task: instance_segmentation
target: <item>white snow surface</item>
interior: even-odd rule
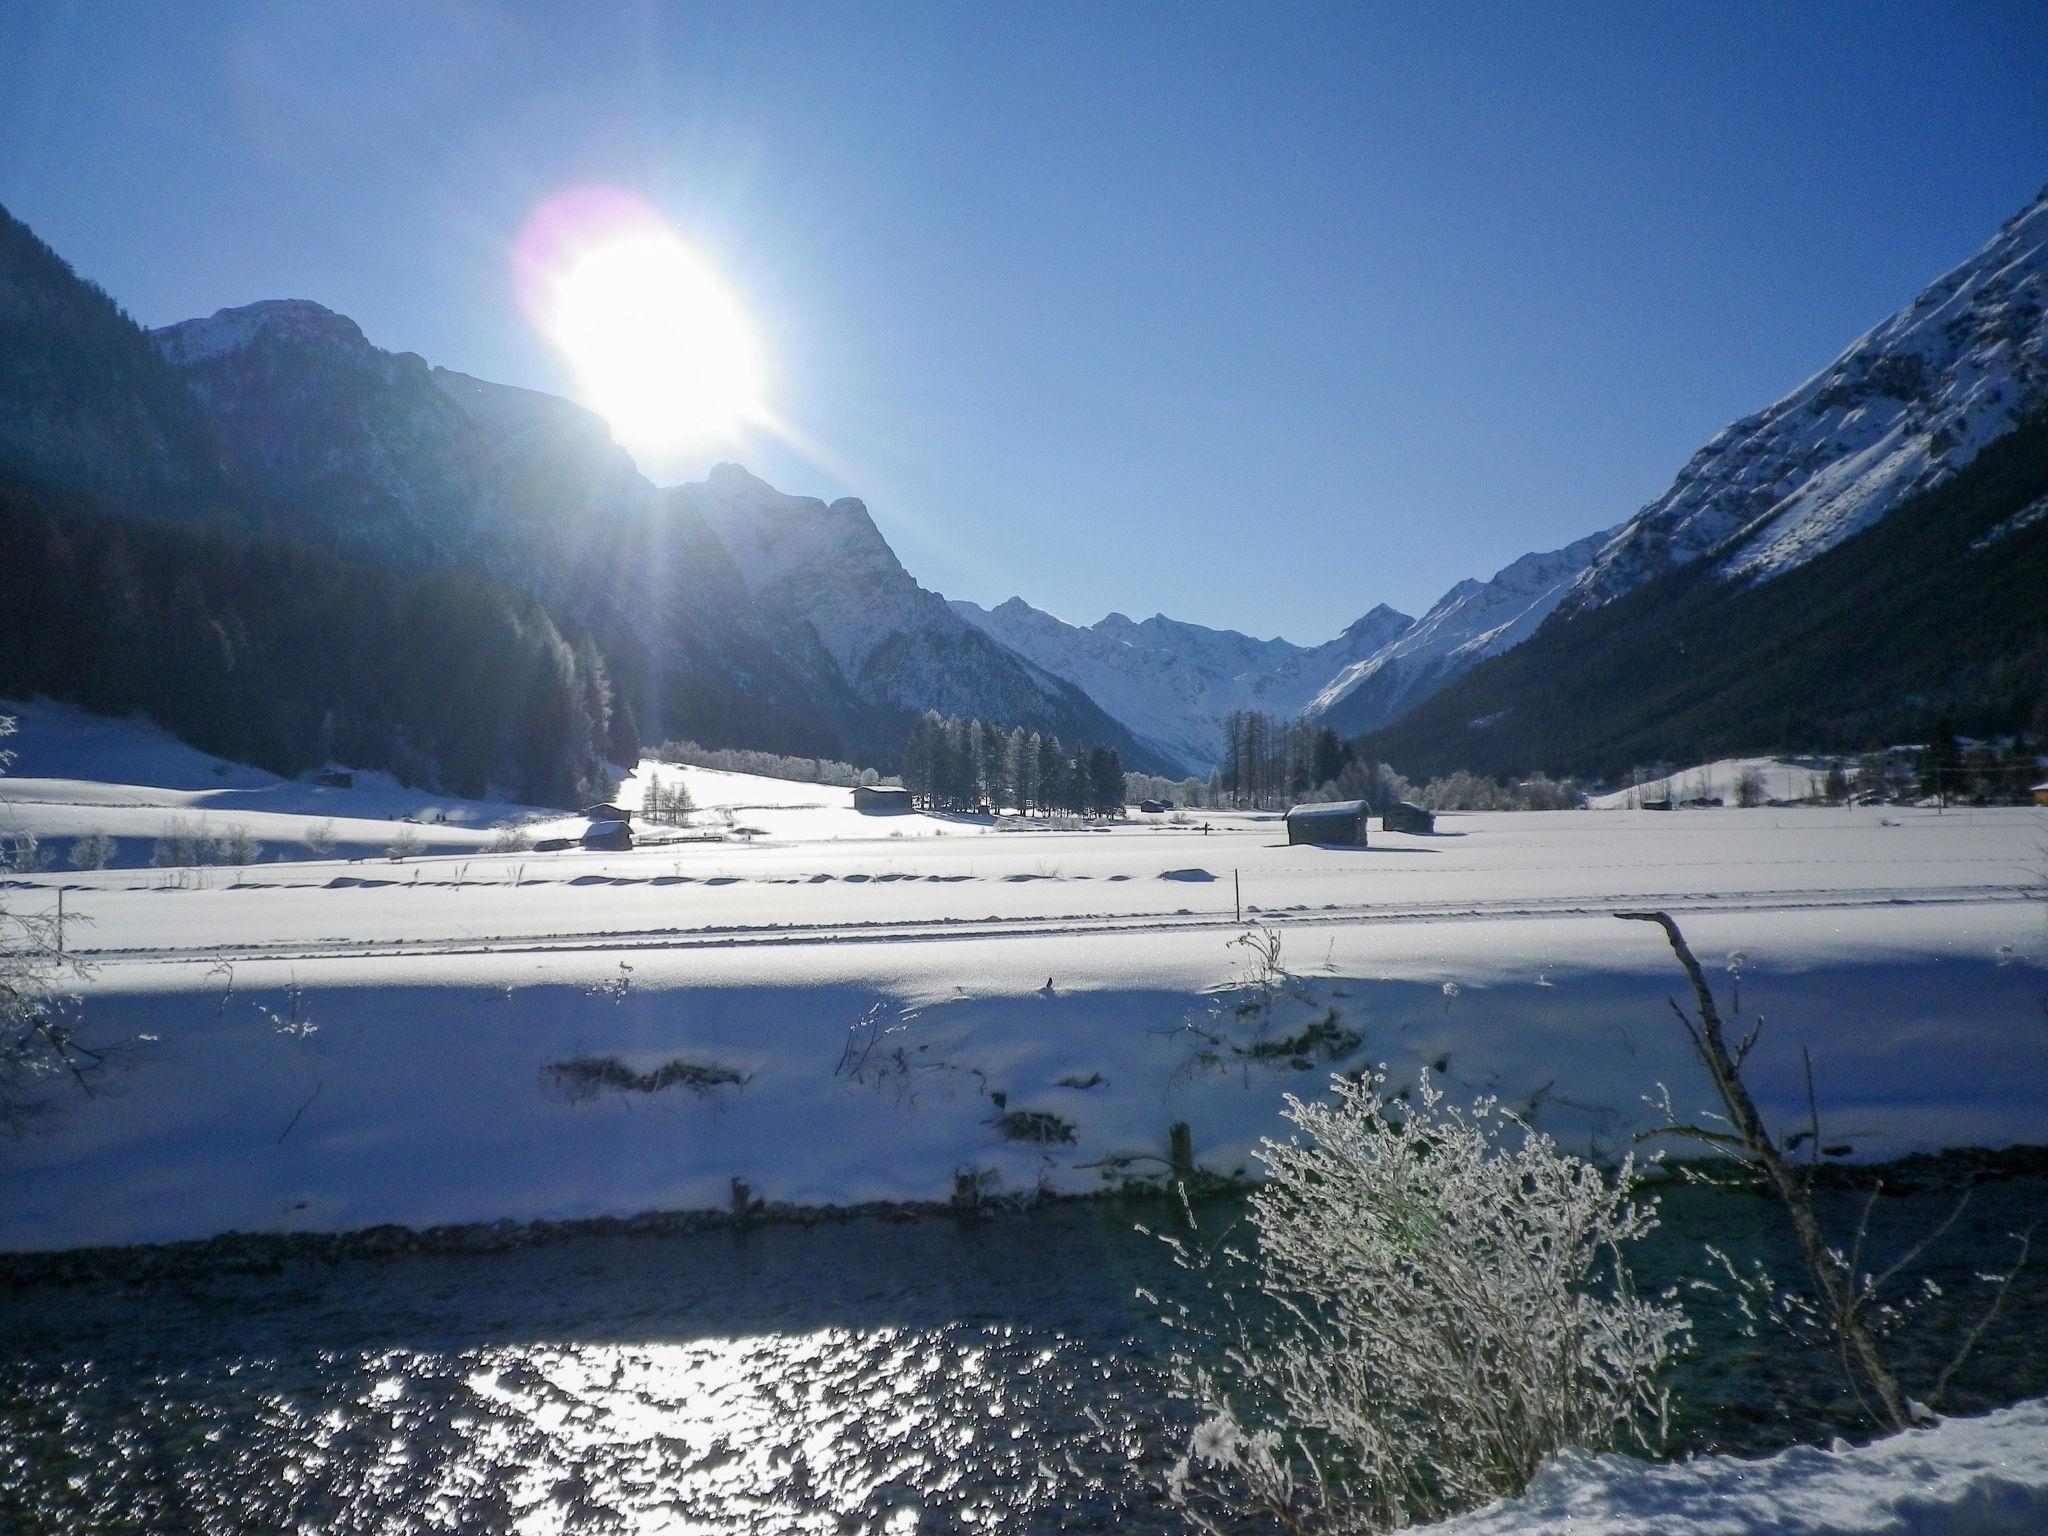
[[[352,789],[329,788],[211,757],[144,720],[106,718],[46,700],[0,702],[0,717],[14,717],[18,732],[0,744],[14,756],[0,782],[0,839],[32,833],[60,868],[74,839],[98,832],[116,840],[115,868],[149,864],[154,841],[177,828],[207,836],[243,830],[255,841],[261,861],[308,858],[304,838],[317,825],[332,833],[336,854],[347,859],[381,855],[408,835],[429,852],[482,848],[497,823],[553,814],[517,803],[468,800],[411,789],[382,773],[357,772]]]
[[[1728,758],[1684,769],[1631,787],[1588,797],[1588,807],[1595,810],[1636,810],[1645,801],[1669,798],[1676,803],[1699,798],[1719,798],[1728,806],[1735,806],[1738,785],[1744,773],[1757,773],[1765,800],[1797,801],[1818,795],[1828,770],[1828,760],[1816,758],[1757,757]]]
[[[1617,1454],[1568,1453],[1547,1465],[1523,1495],[1421,1530],[1442,1536],[1765,1536],[2036,1536],[2048,1528],[2048,1400],[2031,1400],[1978,1417],[1950,1419],[1857,1447],[1794,1447],[1760,1460],[1715,1456],[1654,1464]]]
[[[947,1198],[961,1170],[990,1174],[1000,1190],[1094,1190],[1119,1173],[1157,1173],[1173,1121],[1188,1120],[1205,1167],[1244,1169],[1290,1092],[1316,1093],[1331,1060],[1239,1054],[1331,1016],[1361,1036],[1342,1064],[1383,1061],[1402,1080],[1439,1061],[1454,1092],[1508,1096],[1570,1145],[1610,1155],[1625,1147],[1659,1081],[1695,1111],[1706,1091],[1663,1004],[1680,979],[1658,933],[1608,916],[1617,907],[1670,907],[1715,971],[1771,1020],[1753,1065],[1766,1114],[1803,1115],[1800,1047],[1812,1048],[1833,1133],[1870,1157],[1929,1146],[2048,1140],[2048,1040],[2038,1014],[2048,950],[2029,862],[2044,819],[2032,809],[1949,812],[1821,810],[1443,816],[1433,837],[1375,833],[1368,849],[1290,848],[1275,816],[1137,819],[1105,829],[854,811],[850,790],[646,764],[617,791],[631,806],[652,772],[684,777],[699,808],[688,827],[726,840],[548,854],[449,853],[401,863],[269,862],[180,881],[154,869],[15,877],[0,887],[11,910],[49,912],[63,893],[87,1038],[143,1040],[96,1098],[65,1097],[28,1136],[0,1140],[0,1248],[42,1248],[269,1230],[584,1216],[725,1205],[735,1176],[767,1199],[805,1205]],[[123,777],[168,780],[157,796],[278,795],[313,808],[266,812],[303,825],[328,799],[110,725]],[[743,1076],[743,1084],[577,1093],[552,1068],[593,1057],[645,1075],[676,1061]],[[58,744],[39,762],[31,729],[23,759],[78,804],[131,790],[48,775],[89,765]],[[1284,976],[1260,988],[1234,939],[1256,922],[1280,933]],[[1055,1115],[1073,1141],[1006,1140],[1007,1111]],[[581,817],[534,828],[579,832]]]

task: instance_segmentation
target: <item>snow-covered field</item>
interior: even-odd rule
[[[1597,810],[1637,809],[1646,801],[1669,799],[1676,803],[1699,798],[1719,799],[1729,806],[1737,805],[1738,787],[1744,775],[1753,772],[1762,798],[1767,801],[1797,801],[1820,797],[1831,759],[1819,758],[1748,757],[1725,759],[1685,769],[1632,787],[1589,797],[1589,808]]]
[[[0,896],[18,912],[66,910],[87,1038],[149,1037],[111,1073],[105,1097],[67,1100],[31,1135],[0,1143],[0,1246],[19,1249],[267,1230],[587,1215],[726,1205],[736,1178],[762,1199],[804,1204],[947,1198],[963,1179],[986,1191],[1081,1190],[1161,1169],[1173,1123],[1188,1122],[1198,1163],[1226,1173],[1245,1167],[1288,1092],[1314,1092],[1331,1068],[1385,1061],[1398,1078],[1434,1068],[1460,1092],[1504,1094],[1573,1146],[1622,1149],[1660,1081],[1693,1107],[1705,1091],[1663,1002],[1680,978],[1659,934],[1609,915],[1628,906],[1673,909],[1721,981],[1769,1018],[1755,1076],[1768,1111],[1800,1114],[1799,1047],[1811,1047],[1834,1138],[1866,1157],[1940,1145],[2048,1141],[2048,930],[2038,892],[2042,813],[1821,810],[1449,815],[1429,837],[1376,833],[1368,849],[1289,848],[1274,817],[1142,818],[1101,830],[854,811],[850,791],[694,769],[660,771],[685,780],[715,841],[602,853],[442,853],[395,862],[304,859],[198,871],[128,869],[15,877]],[[153,796],[273,795],[286,823],[330,814],[325,796],[163,753]],[[83,806],[124,791],[77,778],[90,756],[39,763],[33,722],[17,741],[37,804]],[[1262,967],[1242,936],[1265,925],[1278,935],[1277,966]]]

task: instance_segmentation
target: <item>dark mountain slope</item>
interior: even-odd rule
[[[67,491],[107,505],[146,503],[157,511],[184,511],[228,498],[219,452],[204,410],[180,383],[144,334],[101,289],[82,279],[23,224],[0,208],[0,480]]]
[[[1922,737],[1945,712],[1969,735],[2048,728],[2048,419],[2038,413],[1944,483],[1901,504],[1886,518],[1803,565],[1758,586],[1716,579],[1712,558],[1695,561],[1590,611],[1556,614],[1522,646],[1483,663],[1395,725],[1362,738],[1363,749],[1412,775],[1455,770],[1612,774],[1651,762],[1696,762],[1739,753],[1803,747],[1843,750]]]

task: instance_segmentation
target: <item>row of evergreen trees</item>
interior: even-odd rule
[[[1124,772],[1118,752],[1100,744],[1068,755],[1057,736],[1017,728],[1005,733],[999,726],[975,719],[946,720],[930,711],[916,720],[903,752],[902,782],[920,808],[942,812],[992,814],[1011,807],[1024,814],[1122,815],[1124,808]]]
[[[1260,808],[1307,800],[1323,787],[1335,783],[1354,756],[1333,730],[1301,720],[1281,721],[1263,711],[1239,710],[1230,712],[1224,719],[1224,754],[1215,778],[1222,804]]]
[[[640,750],[633,715],[613,686],[604,657],[587,635],[566,633],[540,602],[456,569],[407,572],[353,563],[331,553],[211,527],[103,519],[28,491],[0,489],[0,695],[42,694],[106,714],[145,713],[181,738],[211,753],[291,776],[329,760],[382,771],[450,793],[551,805],[576,805],[605,792],[607,761],[634,762]]]

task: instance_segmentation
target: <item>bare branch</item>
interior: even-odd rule
[[[1991,1304],[1965,1337],[1956,1353],[1940,1373],[1929,1395],[1930,1404],[1938,1404],[1943,1398],[1951,1379],[1969,1357],[1984,1333],[2001,1311],[2013,1280],[2026,1265],[2034,1233],[2038,1226],[2037,1222],[2018,1235],[2020,1250],[2012,1267],[1999,1282]]]

